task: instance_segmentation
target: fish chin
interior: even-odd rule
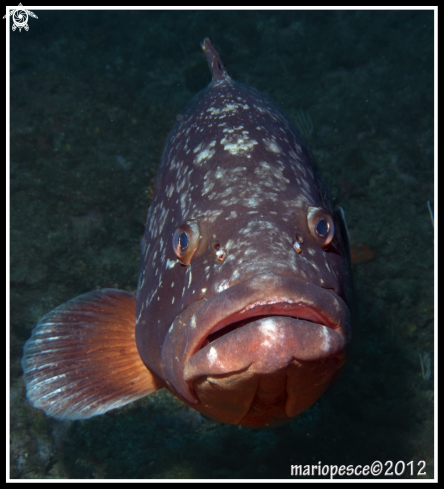
[[[269,316],[249,323],[232,331],[210,343],[192,356],[185,366],[184,378],[187,383],[191,383],[200,403],[196,408],[208,416],[218,421],[253,427],[264,426],[274,426],[285,423],[308,408],[322,395],[345,361],[346,352],[344,336],[325,326],[287,316]]]
[[[346,304],[334,293],[302,280],[275,273],[263,273],[226,289],[197,308],[180,332],[174,332],[174,323],[164,344],[162,358],[165,377],[174,392],[200,412],[218,421],[252,427],[277,425],[285,423],[306,409],[317,400],[336,377],[345,362],[350,338],[350,317]]]

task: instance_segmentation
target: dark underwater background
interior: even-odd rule
[[[371,465],[375,460],[410,463],[402,475],[388,475],[385,479],[434,477],[434,288],[433,227],[426,201],[433,206],[434,172],[433,11],[33,11],[39,19],[29,18],[29,29],[10,33],[10,478],[40,478],[184,478],[291,478],[290,465]],[[210,37],[232,77],[257,88],[274,100],[302,130],[332,191],[335,205],[344,207],[351,236],[355,295],[354,342],[345,373],[314,406],[286,426],[267,430],[250,430],[208,421],[164,391],[87,421],[57,421],[28,405],[20,365],[23,345],[40,317],[63,302],[97,288],[109,287],[136,291],[140,242],[162,148],[177,116],[194,95],[211,80],[199,42]]]

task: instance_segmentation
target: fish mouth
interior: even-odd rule
[[[165,376],[171,388],[188,403],[194,405],[200,402],[193,383],[200,378],[216,379],[220,376],[234,375],[246,371],[267,374],[281,370],[294,361],[307,362],[335,357],[339,363],[343,365],[350,340],[350,312],[344,301],[332,291],[303,280],[272,272],[258,274],[219,293],[189,313],[185,312],[174,321],[167,335],[162,351],[162,362]]]

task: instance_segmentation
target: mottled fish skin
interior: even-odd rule
[[[259,274],[275,274],[292,277],[322,289],[341,301],[341,307],[346,309],[351,299],[348,240],[341,216],[333,210],[329,191],[316,165],[308,145],[297,129],[276,105],[256,90],[233,80],[226,72],[216,52],[207,39],[203,46],[213,71],[213,81],[193,99],[171,131],[160,163],[154,198],[148,213],[146,228],[142,242],[139,281],[136,302],[136,340],[142,360],[149,369],[165,380],[174,393],[190,404],[198,402],[192,391],[187,396],[169,377],[168,368],[161,359],[170,328],[183,329],[196,310],[216,295]],[[187,266],[180,263],[173,250],[171,240],[177,228],[190,221],[198,225],[198,246]],[[309,217],[317,209],[328,216],[335,230],[332,242],[326,247],[310,232]],[[347,318],[343,334],[347,346],[351,336]],[[172,326],[181,313],[186,318]],[[273,288],[268,293],[273,298]]]

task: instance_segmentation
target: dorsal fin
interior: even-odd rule
[[[222,62],[220,57],[208,38],[205,38],[201,45],[202,49],[206,55],[208,64],[212,74],[212,80],[214,81],[223,79],[229,77],[229,76],[223,63]]]

